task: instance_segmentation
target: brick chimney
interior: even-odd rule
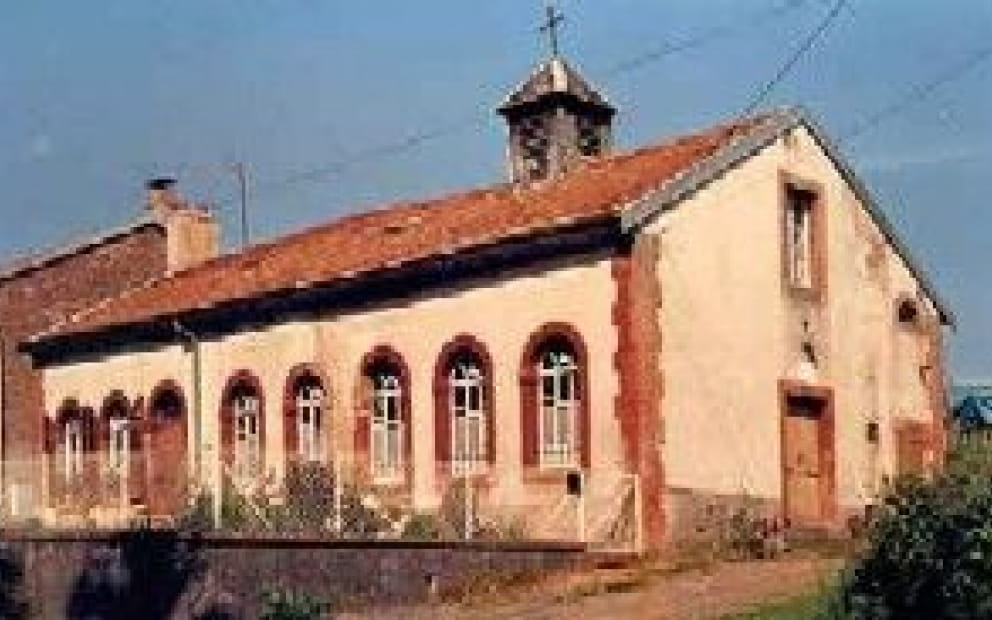
[[[176,179],[169,177],[156,177],[145,182],[146,194],[146,208],[154,219],[164,226],[167,238],[167,270],[170,275],[190,268],[214,258],[220,253],[220,228],[213,215],[202,206],[185,200],[176,190]]]

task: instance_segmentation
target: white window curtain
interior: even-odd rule
[[[82,421],[78,419],[65,421],[64,432],[64,439],[63,454],[64,458],[63,469],[66,481],[72,481],[77,477],[82,475],[83,469],[83,428]]]
[[[127,476],[131,450],[130,441],[130,421],[124,418],[110,418],[109,425],[108,468],[110,473],[123,479]]]
[[[789,261],[789,277],[791,285],[801,288],[812,288],[813,254],[812,223],[812,195],[808,192],[790,189],[788,193],[787,232],[787,253]]]
[[[452,462],[455,473],[471,473],[479,470],[485,464],[488,447],[486,443],[486,433],[484,377],[478,360],[471,357],[462,357],[453,363],[449,373],[449,393],[451,418],[451,446]]]
[[[235,423],[234,467],[234,476],[237,481],[246,484],[254,484],[261,474],[260,408],[260,401],[258,397],[252,394],[243,394],[235,397],[233,402]]]
[[[325,392],[319,385],[304,385],[298,388],[296,396],[298,443],[299,455],[301,462],[319,462],[323,460],[322,428],[325,404]]]
[[[577,369],[573,355],[567,350],[560,348],[550,348],[542,355],[539,370],[540,382],[538,387],[541,406],[539,426],[539,441],[541,462],[542,466],[557,467],[575,466],[576,462],[576,450],[578,399],[576,388],[577,378]]]
[[[402,388],[401,381],[397,373],[391,370],[383,370],[375,373],[372,378],[373,396],[373,407],[371,423],[371,456],[373,477],[378,482],[393,482],[402,479],[404,462],[403,445],[404,422],[401,409],[402,405]]]

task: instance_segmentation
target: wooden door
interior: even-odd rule
[[[149,514],[154,517],[172,517],[178,515],[187,504],[188,480],[186,411],[184,403],[178,393],[166,390],[153,400],[151,411],[152,430],[150,438],[147,500]]]
[[[185,430],[181,422],[172,420],[157,427],[152,437],[151,442],[153,447],[151,469],[149,477],[148,509],[151,516],[176,516],[185,505],[187,486],[186,441]]]
[[[822,402],[813,399],[789,397],[787,403],[788,408],[784,417],[784,436],[783,455],[784,463],[786,516],[794,523],[813,523],[822,521],[824,514],[822,492],[826,474],[821,441]]]

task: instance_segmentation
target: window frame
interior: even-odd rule
[[[79,416],[63,419],[63,436],[62,440],[63,456],[63,478],[66,483],[73,483],[84,475],[85,431],[84,420]],[[76,439],[72,443],[70,439]]]
[[[107,468],[109,473],[116,475],[120,480],[124,480],[128,477],[130,460],[132,450],[131,443],[132,421],[125,417],[111,416],[108,420]],[[116,439],[121,439],[119,446]]]
[[[296,416],[295,420],[297,437],[296,456],[301,463],[319,463],[324,462],[325,456],[323,432],[327,409],[327,392],[318,379],[309,380],[305,377],[296,384],[294,405]]]
[[[375,484],[391,484],[403,480],[407,459],[405,443],[404,386],[400,370],[387,362],[382,362],[372,369],[370,378],[371,384],[370,437],[369,451],[372,479]],[[382,442],[383,450],[376,448]],[[385,460],[379,452],[384,452],[386,456]]]
[[[240,370],[230,375],[222,395],[220,414],[220,455],[224,473],[233,482],[244,485],[246,490],[254,489],[263,484],[267,476],[267,466],[266,451],[267,445],[266,396],[261,383],[255,375],[247,370]],[[235,401],[244,396],[253,396],[257,401],[256,427],[257,443],[257,457],[253,465],[249,463],[248,470],[258,473],[249,480],[237,474],[242,470],[238,452],[244,452],[244,447],[238,448],[238,414],[239,404]]]
[[[232,476],[240,482],[249,482],[257,479],[263,473],[262,460],[261,396],[253,391],[245,394],[239,393],[231,395],[231,405],[234,422],[234,429]]]
[[[521,430],[521,455],[525,481],[533,482],[552,481],[561,482],[561,476],[571,470],[580,469],[587,470],[591,467],[592,453],[591,395],[589,357],[585,342],[578,330],[570,324],[561,322],[551,322],[541,326],[532,333],[525,347],[520,366]],[[572,444],[571,457],[566,464],[553,464],[542,455],[543,429],[543,382],[541,368],[545,351],[554,346],[564,346],[570,353],[574,362],[574,392],[571,440]]]
[[[575,469],[579,460],[578,447],[579,422],[578,367],[571,347],[561,347],[561,343],[549,342],[541,350],[537,371],[538,377],[538,458],[541,469]],[[547,362],[550,357],[566,358],[567,362],[552,361],[550,368]],[[551,382],[551,404],[547,391],[548,381]],[[553,429],[548,429],[550,419]],[[561,438],[563,428],[565,437]],[[562,395],[567,391],[568,397]]]
[[[825,301],[827,286],[827,242],[824,191],[823,185],[782,170],[779,176],[781,190],[780,227],[781,276],[783,288],[790,297],[815,302]],[[802,196],[806,211],[804,253],[805,273],[801,279],[797,278],[795,267],[796,259],[793,221],[793,214],[797,196]]]
[[[483,361],[471,351],[461,351],[449,360],[448,384],[448,403],[450,452],[452,472],[463,475],[479,474],[489,460],[488,413],[488,395],[486,391],[486,372]],[[458,377],[459,371],[463,372],[464,376]],[[463,439],[460,446],[459,437]],[[475,394],[473,407],[473,393]]]

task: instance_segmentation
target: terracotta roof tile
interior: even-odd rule
[[[561,179],[526,187],[504,185],[461,193],[423,202],[409,202],[342,218],[222,257],[125,293],[113,301],[89,309],[39,339],[63,334],[99,331],[110,326],[143,322],[227,302],[349,278],[433,256],[618,213],[625,205],[669,181],[760,123],[764,116],[732,122],[659,145],[595,161]]]

